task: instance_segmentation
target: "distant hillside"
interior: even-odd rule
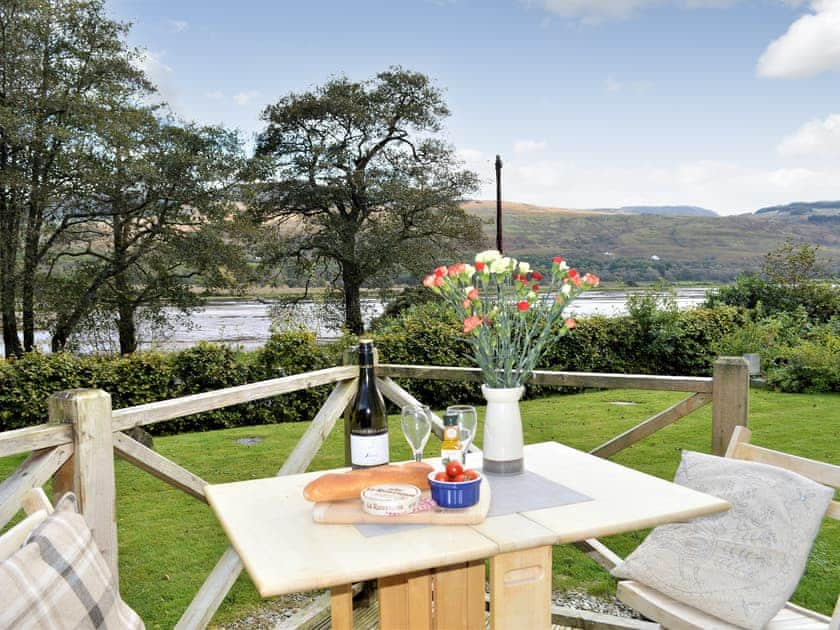
[[[651,214],[665,216],[719,216],[714,210],[693,206],[624,206],[614,210],[619,213],[640,214]]]
[[[728,216],[669,216],[548,208],[503,202],[505,252],[545,266],[555,254],[563,255],[580,268],[596,272],[609,281],[646,281],[662,278],[673,281],[728,281],[744,270],[758,270],[763,255],[789,239],[820,245],[820,252],[834,273],[840,273],[840,223],[819,223],[808,220],[795,220],[773,213]],[[495,202],[467,203],[466,210],[484,219],[488,245],[495,236]]]
[[[764,217],[772,217],[789,220],[804,221],[820,225],[831,224],[840,225],[840,201],[821,201],[817,202],[796,202],[784,205],[772,206],[757,210],[754,214]]]

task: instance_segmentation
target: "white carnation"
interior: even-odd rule
[[[490,269],[491,273],[499,274],[511,271],[515,267],[516,261],[509,257],[502,257],[494,260],[490,263]]]
[[[561,294],[562,292],[564,296],[569,296],[569,293],[570,295],[572,289],[571,284],[567,283],[566,283],[562,285],[561,290]]]
[[[564,271],[569,269],[569,267],[565,261],[563,261],[557,265],[557,269],[560,271]]]
[[[502,257],[498,250],[486,250],[476,254],[475,258],[475,262],[490,263]]]
[[[526,262],[521,262],[520,260],[518,268],[519,272],[523,274],[527,274],[530,270],[530,264]]]

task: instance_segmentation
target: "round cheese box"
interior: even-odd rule
[[[372,515],[398,515],[410,513],[416,508],[420,500],[421,492],[418,487],[407,484],[382,484],[369,487],[362,491],[361,496],[362,505],[365,512]]]

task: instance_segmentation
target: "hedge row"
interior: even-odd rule
[[[169,353],[144,352],[122,357],[79,357],[64,353],[50,355],[28,354],[21,358],[0,363],[0,431],[41,423],[47,420],[47,398],[57,391],[76,388],[101,388],[109,392],[115,409],[319,369],[336,364],[335,355],[337,348],[318,345],[313,334],[302,332],[287,332],[273,336],[264,347],[255,352],[240,353],[230,347],[204,343],[184,351]],[[147,429],[155,435],[311,419],[325,401],[329,386],[317,388],[151,425]]]
[[[341,363],[342,349],[352,342],[351,338],[326,346],[318,345],[311,333],[289,332],[274,335],[262,349],[250,353],[237,352],[230,347],[204,344],[174,354],[145,353],[115,358],[33,354],[0,364],[0,432],[46,421],[48,396],[59,390],[82,387],[99,387],[111,393],[114,409],[313,370]],[[643,307],[631,309],[631,316],[581,319],[573,333],[548,344],[538,369],[578,371],[708,376],[723,341],[750,324],[742,309],[729,306],[678,311]],[[424,365],[471,366],[468,347],[457,320],[437,302],[413,306],[377,323],[373,333],[382,358],[385,362]],[[318,388],[152,425],[151,432],[159,434],[312,419],[324,401],[330,386]],[[837,369],[827,365],[816,379],[812,370],[840,356],[836,334],[831,341],[790,351],[786,362],[785,383],[773,383],[781,389],[808,388],[815,378],[820,386],[836,391]],[[478,384],[409,380],[404,385],[421,400],[454,403],[481,400]],[[529,386],[527,396],[541,395],[544,389]]]
[[[547,345],[537,369],[650,374],[709,376],[716,356],[713,349],[720,339],[738,327],[744,320],[742,311],[733,307],[719,307],[714,309],[694,309],[680,312],[652,311],[648,313],[637,313],[635,317],[596,317],[580,320],[574,332]],[[376,344],[386,362],[426,365],[472,366],[468,346],[460,329],[460,324],[440,304],[428,303],[406,309],[393,318],[381,321],[375,331]],[[418,399],[466,402],[481,400],[479,385],[436,381],[411,381],[406,385]],[[530,387],[527,394],[538,395],[543,391],[539,388]]]

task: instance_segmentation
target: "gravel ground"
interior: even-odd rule
[[[244,630],[248,629],[269,630],[295,627],[294,617],[300,616],[307,607],[315,602],[324,592],[314,592],[293,594],[276,599],[245,617],[223,626],[213,626],[219,630]],[[639,615],[612,596],[596,597],[580,591],[555,591],[552,596],[553,604],[562,607],[628,618],[641,618]]]

